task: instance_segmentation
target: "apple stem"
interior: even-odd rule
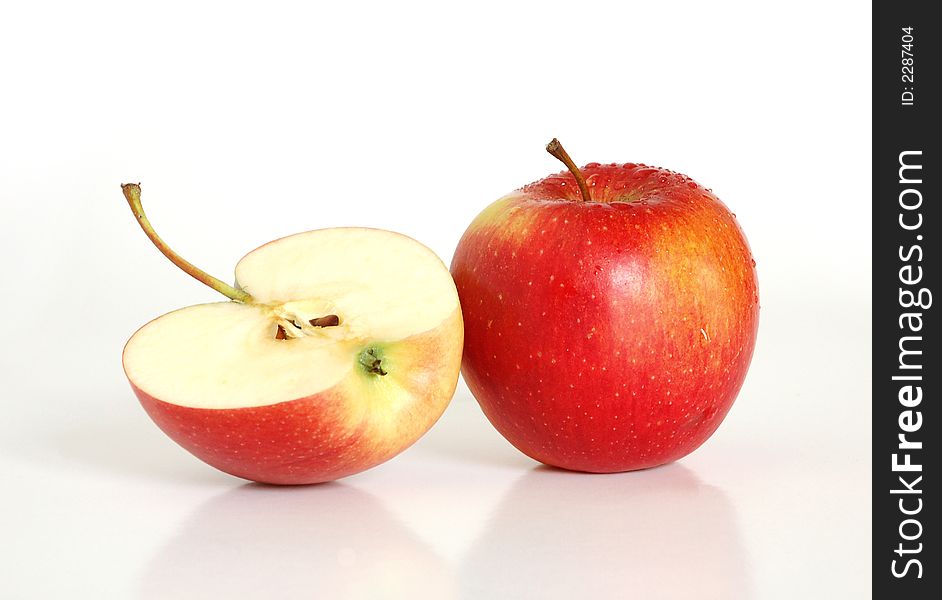
[[[236,288],[208,274],[181,257],[168,246],[157,234],[145,214],[141,201],[141,189],[139,184],[122,184],[122,190],[132,211],[144,232],[156,247],[175,265],[194,278],[231,299],[238,302],[252,302],[252,297],[246,292]]]
[[[582,173],[558,140],[554,137],[546,146],[547,152],[565,164],[565,165],[574,176],[579,187],[583,201],[588,202],[592,201],[588,186]]]

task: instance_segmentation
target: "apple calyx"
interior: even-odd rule
[[[244,303],[251,303],[253,297],[243,290],[235,288],[210,275],[184,259],[169,247],[157,234],[146,215],[142,206],[140,184],[122,184],[121,188],[126,199],[140,226],[151,241],[172,263],[197,280],[234,301]]]
[[[554,137],[546,146],[546,151],[562,162],[574,176],[581,193],[583,202],[593,202],[584,176],[558,140]]]
[[[370,347],[363,350],[359,356],[359,363],[366,369],[368,373],[384,376],[388,373],[382,367],[382,358],[381,353],[376,347]]]

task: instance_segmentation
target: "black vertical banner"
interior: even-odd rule
[[[873,298],[873,573],[875,598],[929,599],[929,589],[942,584],[942,566],[935,561],[942,538],[936,531],[941,498],[926,491],[939,485],[939,467],[934,458],[942,441],[941,413],[934,405],[942,401],[942,357],[939,352],[941,311],[934,303],[942,303],[938,282],[942,279],[942,262],[939,258],[942,213],[939,209],[942,154],[938,151],[942,104],[937,90],[942,67],[938,53],[942,22],[929,16],[930,3],[877,1],[873,11]]]

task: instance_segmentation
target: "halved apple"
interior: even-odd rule
[[[147,413],[168,436],[206,463],[238,477],[274,484],[306,484],[338,479],[382,463],[411,445],[435,423],[455,393],[463,342],[463,325],[455,284],[443,263],[432,251],[409,237],[378,229],[340,228],[309,231],[273,241],[249,253],[236,266],[236,287],[228,286],[180,258],[155,234],[141,207],[139,185],[125,184],[123,191],[145,232],[165,255],[192,276],[230,297],[232,301],[190,306],[157,318],[137,331],[124,348],[123,365],[134,391]]]

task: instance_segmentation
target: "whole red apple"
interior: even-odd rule
[[[465,336],[462,374],[490,422],[518,449],[540,462],[568,469],[592,472],[615,472],[653,467],[679,459],[699,447],[718,428],[742,386],[755,346],[759,308],[755,263],[737,219],[715,195],[683,174],[639,164],[589,164],[579,170],[555,139],[547,148],[571,169],[528,185],[494,202],[475,219],[460,240],[451,267],[464,314]]]

